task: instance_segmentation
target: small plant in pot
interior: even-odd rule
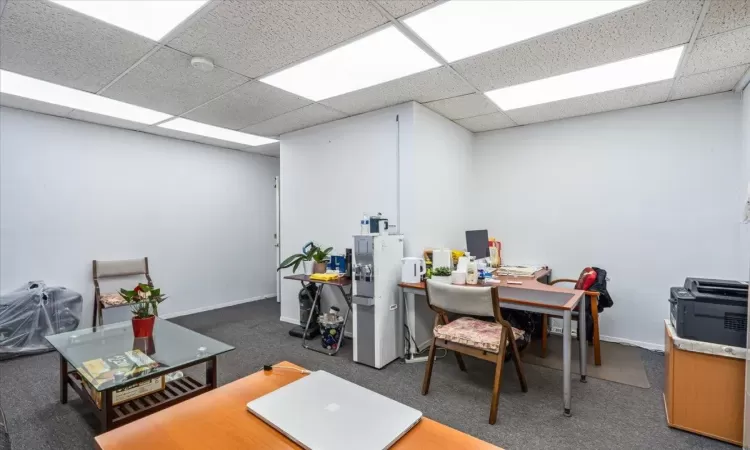
[[[312,256],[315,262],[313,266],[313,273],[326,273],[326,269],[329,259],[329,255],[333,249],[333,247],[329,247],[324,250],[320,248],[316,249]]]
[[[132,322],[134,337],[138,338],[153,337],[153,329],[156,316],[158,316],[158,304],[167,298],[161,294],[160,289],[151,286],[147,284],[140,283],[132,290],[121,289],[120,294],[126,302],[131,305],[131,310],[133,314]]]
[[[447,267],[437,267],[432,270],[432,276],[431,278],[433,281],[448,284],[450,284],[451,276],[451,269]]]
[[[328,256],[331,252],[333,248],[322,249],[310,241],[302,250],[302,253],[291,255],[282,262],[277,269],[277,271],[283,269],[291,267],[294,274],[302,263],[306,274],[317,273],[326,273],[326,264],[328,260]],[[308,268],[308,263],[310,267]]]

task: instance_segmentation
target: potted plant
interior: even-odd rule
[[[329,247],[324,250],[318,247],[315,251],[312,256],[315,262],[313,265],[313,273],[326,273],[327,264],[329,260],[329,255],[333,249],[333,247]]]
[[[120,294],[127,303],[132,305],[131,310],[133,314],[132,322],[134,337],[137,338],[151,337],[153,334],[153,330],[155,319],[158,314],[158,304],[167,298],[161,294],[160,289],[151,286],[147,284],[140,283],[132,290],[120,289]]]
[[[437,282],[448,284],[452,283],[451,282],[451,269],[447,267],[437,267],[432,270],[432,275],[431,279]]]
[[[305,270],[305,274],[318,273],[326,273],[326,263],[333,248],[322,249],[314,243],[310,242],[303,248],[302,253],[291,255],[282,262],[277,269],[277,271],[283,269],[291,267],[295,273],[301,263]]]
[[[277,269],[277,271],[287,268],[292,267],[294,274],[301,264],[303,265],[304,273],[308,275],[312,273],[313,264],[309,263],[313,260],[313,255],[317,248],[312,242],[310,242],[304,246],[301,253],[291,255],[282,262]]]

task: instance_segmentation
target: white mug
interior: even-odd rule
[[[457,285],[462,285],[466,284],[466,272],[454,271],[453,270],[451,277],[451,283]]]

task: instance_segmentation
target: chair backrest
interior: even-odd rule
[[[444,311],[464,315],[495,317],[495,310],[492,290],[492,286],[470,287],[454,285],[427,280],[427,298],[430,305]]]
[[[148,262],[146,257],[137,259],[110,261],[93,261],[93,277],[96,279],[111,277],[123,277],[142,274],[144,275],[148,275]]]

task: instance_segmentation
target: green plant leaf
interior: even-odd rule
[[[298,262],[304,260],[308,260],[307,255],[299,253],[301,254],[295,254],[287,258],[281,263],[277,269],[277,271],[286,268],[290,267],[293,265],[298,264]]]

